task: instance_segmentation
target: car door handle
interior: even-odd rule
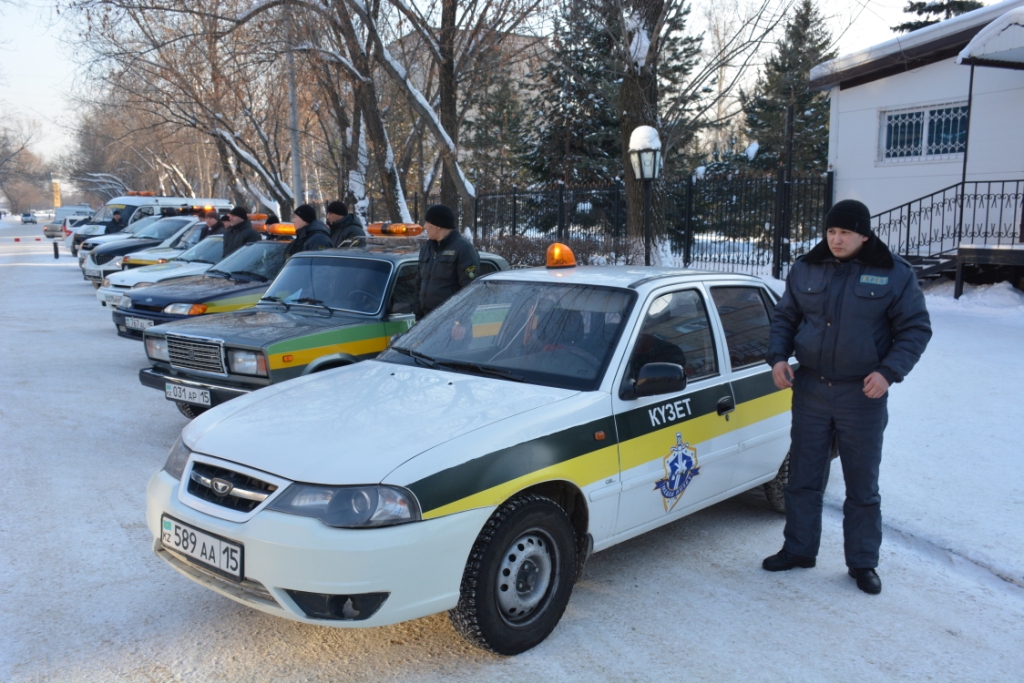
[[[735,403],[732,396],[726,396],[719,399],[717,403],[717,411],[718,415],[725,415],[734,411],[735,409]]]

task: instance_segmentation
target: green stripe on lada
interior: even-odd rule
[[[357,324],[344,327],[315,333],[274,343],[267,347],[268,354],[276,354],[310,350],[318,347],[363,340],[379,337],[382,323],[376,320],[363,324]],[[396,321],[383,323],[385,336],[402,333],[409,329],[411,321]]]
[[[702,417],[715,416],[719,399],[730,394],[727,384],[721,383],[686,395],[669,397],[665,401],[622,413],[614,420],[611,416],[500,450],[442,471],[413,483],[409,487],[417,496],[425,515],[441,507],[448,513],[459,511],[458,502],[536,471],[564,463],[607,447],[607,442],[594,442],[594,432],[603,431],[612,439],[617,432],[620,446],[627,450],[631,442],[656,432],[677,430],[679,424]],[[746,398],[744,402],[737,401],[737,412],[753,412],[757,421],[789,410],[789,392],[780,392],[770,380],[770,373],[763,373],[733,382],[735,394]],[[709,439],[745,425],[719,418],[721,422],[709,428]],[[767,398],[770,406],[758,406],[756,411],[748,410]],[[581,485],[589,483],[576,481]]]

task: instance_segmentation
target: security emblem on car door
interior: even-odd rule
[[[676,444],[664,458],[665,477],[655,483],[655,489],[662,494],[665,512],[670,512],[676,505],[694,477],[700,473],[700,469],[698,465],[696,449],[683,442],[681,432],[676,432]]]

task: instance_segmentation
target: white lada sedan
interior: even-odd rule
[[[556,627],[589,555],[757,486],[777,489],[789,445],[790,391],[777,391],[763,359],[775,297],[760,280],[742,275],[636,267],[572,267],[571,253],[553,244],[548,268],[499,272],[477,280],[394,342],[379,358],[277,384],[216,407],[191,422],[148,487],[148,521],[157,555],[181,573],[222,595],[271,614],[313,624],[355,628],[390,624],[447,610],[454,627],[471,642],[499,654],[517,654],[538,644]],[[224,354],[215,343],[189,337],[194,353]]]
[[[203,274],[223,258],[223,238],[219,234],[207,238],[183,252],[173,250],[165,262],[112,273],[102,281],[100,288],[96,290],[97,299],[105,306],[117,307],[122,297],[131,290],[148,286],[169,280]]]

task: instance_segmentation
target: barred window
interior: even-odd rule
[[[923,109],[884,112],[882,118],[881,155],[882,161],[932,160],[962,154],[965,148],[967,132],[967,105],[952,103]]]

